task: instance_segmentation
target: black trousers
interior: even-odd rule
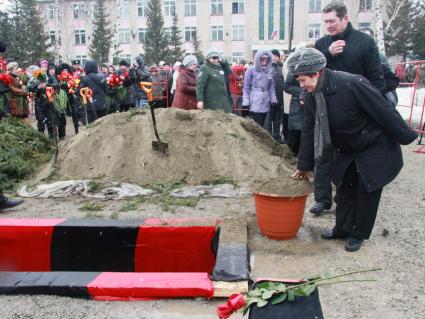
[[[282,105],[276,104],[271,104],[269,113],[267,115],[266,123],[266,127],[268,131],[275,139],[280,140],[281,138],[281,128],[283,113],[283,109]]]
[[[315,165],[314,180],[314,197],[316,202],[321,202],[331,206],[332,202],[332,176],[333,166],[334,150],[331,146],[325,150],[322,157],[320,161],[316,161]]]
[[[367,239],[370,237],[375,221],[382,191],[382,187],[370,193],[368,193],[364,184],[358,172],[354,160],[347,169],[344,176],[342,184],[337,190],[335,198],[336,204],[336,223],[333,230],[335,235],[340,236],[353,236],[362,239]]]
[[[283,113],[282,116],[282,135],[286,142],[288,139],[288,133],[289,129],[288,128],[289,118],[289,114],[287,113]]]
[[[302,131],[300,130],[290,130],[288,131],[288,135],[287,144],[288,146],[294,154],[296,156],[297,156],[299,151],[301,140],[301,135]]]
[[[262,127],[264,127],[265,120],[267,115],[267,113],[262,113],[250,112],[251,116],[256,123],[257,123]]]

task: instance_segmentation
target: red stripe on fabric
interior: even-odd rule
[[[210,226],[206,227],[199,226],[187,227],[151,227],[141,226],[139,230],[135,254],[135,272],[212,272],[215,264],[215,257],[211,248],[216,229]]]
[[[66,219],[0,219],[0,271],[24,271],[28,272],[35,271],[51,271],[50,254],[50,245],[54,226],[64,221]]]
[[[104,272],[91,282],[87,286],[89,292],[92,297],[97,300],[139,300],[147,298],[199,297],[212,298],[214,291],[213,285],[209,277],[208,273],[128,273]]]

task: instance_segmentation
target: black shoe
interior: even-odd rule
[[[353,252],[357,251],[361,248],[363,241],[364,240],[354,237],[350,236],[347,240],[345,244],[345,250],[349,252]]]
[[[5,198],[5,200],[0,202],[0,210],[2,210],[12,208],[19,205],[23,203],[23,200],[19,199],[16,200],[10,199]]]
[[[315,215],[317,215],[323,213],[323,211],[328,210],[332,207],[331,203],[330,205],[322,202],[317,202],[313,205],[314,206],[310,208],[310,212]]]
[[[326,228],[328,229],[323,229],[321,232],[321,238],[325,240],[343,239],[347,238],[347,236],[339,235],[335,234],[332,229]]]

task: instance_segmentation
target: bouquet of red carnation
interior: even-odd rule
[[[123,80],[122,82],[121,76],[120,78],[117,74],[113,74],[108,78],[107,82],[108,86],[112,87],[117,87],[123,85]]]
[[[81,79],[79,74],[75,73],[74,73],[71,78],[68,82],[69,93],[72,94],[78,89]]]
[[[121,75],[120,78],[123,80],[125,80],[129,78],[129,72],[127,71]]]
[[[71,74],[67,71],[69,70],[63,70],[58,76],[59,81],[68,83],[73,78]]]
[[[1,82],[7,87],[9,87],[12,83],[12,79],[10,75],[8,74],[0,74],[0,82]]]

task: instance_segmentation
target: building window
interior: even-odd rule
[[[58,12],[57,8],[55,4],[48,4],[47,11],[47,18],[50,20],[56,20],[58,17]]]
[[[138,41],[139,43],[143,43],[145,42],[146,32],[146,28],[139,28],[138,31]]]
[[[82,65],[84,66],[87,60],[87,56],[85,55],[76,55],[74,59],[75,60],[79,60],[81,66]]]
[[[175,0],[164,0],[164,15],[167,16],[174,16],[175,14]]]
[[[185,0],[184,3],[184,15],[187,16],[195,16],[196,14],[196,0]]]
[[[245,58],[244,52],[232,52],[232,62],[237,63],[238,63],[243,59]]]
[[[264,0],[259,0],[259,40],[264,40],[264,13],[265,15],[264,8]]]
[[[244,12],[244,0],[236,0],[232,1],[232,14],[243,14]]]
[[[321,12],[321,0],[309,0],[309,12]]]
[[[130,42],[130,29],[128,28],[118,29],[118,42],[121,44],[129,44]]]
[[[312,40],[319,39],[320,37],[321,28],[321,24],[319,23],[311,23],[309,24],[308,25],[308,39]]]
[[[74,30],[75,45],[85,45],[86,43],[86,37],[85,30]]]
[[[97,6],[95,2],[92,2],[91,5],[91,15],[92,19],[96,19],[97,11]]]
[[[50,31],[49,33],[50,43],[54,45],[56,44],[56,32],[54,31]]]
[[[223,0],[211,0],[211,15],[223,15]]]
[[[146,11],[147,7],[146,0],[138,0],[137,3],[138,15],[139,17],[143,17],[146,16]]]
[[[132,58],[131,54],[120,54],[119,57],[120,60],[125,60],[130,66],[131,64]]]
[[[130,1],[128,0],[123,0],[119,8],[120,10],[119,9],[120,14],[120,18],[129,18],[130,14]]]
[[[196,31],[196,27],[192,26],[188,27],[185,27],[185,42],[193,42],[195,37]]]
[[[359,22],[358,24],[358,28],[361,32],[362,31],[366,29],[367,30],[371,30],[371,23],[369,22]]]
[[[82,2],[77,2],[72,4],[73,12],[74,19],[84,19],[86,15],[85,8],[85,4]]]
[[[372,0],[360,0],[359,3],[359,11],[371,11],[372,9]]]
[[[212,41],[223,41],[223,26],[213,26],[211,27],[212,33]]]
[[[244,25],[233,25],[232,28],[232,40],[237,41],[243,41],[244,39]]]
[[[284,41],[285,37],[285,0],[280,0],[279,17],[279,24],[280,22],[279,29],[279,39]]]
[[[268,3],[268,29],[269,39],[273,39],[274,36],[277,35],[277,30],[275,33],[274,26],[274,0],[269,0]]]

